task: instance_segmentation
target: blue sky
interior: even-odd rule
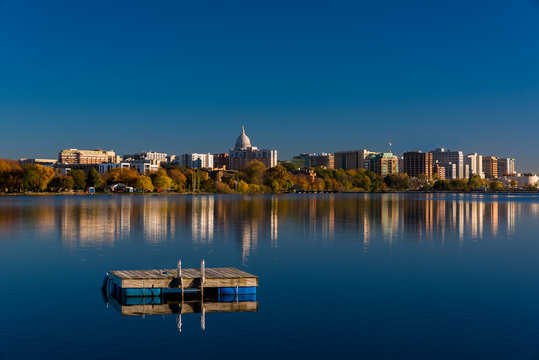
[[[196,152],[224,152],[231,148],[243,124],[255,147],[277,149],[282,160],[301,152],[331,152],[350,149],[386,150],[390,136],[396,153],[417,148],[425,150],[441,147],[517,158],[517,170],[539,171],[537,136],[539,128],[539,1],[270,1],[176,1],[152,3],[145,1],[0,1],[0,157],[55,157],[61,148],[103,148],[116,150],[120,154],[149,149],[169,153]]]

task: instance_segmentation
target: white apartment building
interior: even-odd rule
[[[474,154],[468,154],[465,158],[465,164],[469,166],[469,169],[470,175],[478,175],[482,178],[486,177],[483,171],[483,156],[476,153],[472,153]]]
[[[214,158],[212,154],[208,153],[203,154],[199,153],[187,153],[182,155],[178,156],[180,166],[183,166],[191,168],[203,168],[210,169],[214,168]]]

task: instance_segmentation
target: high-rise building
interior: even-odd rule
[[[509,158],[501,158],[497,157],[498,163],[498,175],[501,176],[508,175],[512,175],[516,173],[514,162],[516,160]]]
[[[435,176],[440,180],[446,180],[445,169],[443,166],[436,164],[433,167],[432,174],[433,172],[433,177]]]
[[[253,160],[257,160],[263,163],[267,167],[272,167],[276,166],[278,162],[277,157],[277,150],[258,149],[257,147],[252,146],[249,137],[246,135],[244,127],[242,127],[242,132],[236,140],[234,149],[229,150],[229,154],[230,170],[240,170],[248,163]]]
[[[478,175],[482,178],[486,177],[483,171],[483,156],[476,154],[478,153],[474,153],[472,154],[468,154],[465,158],[465,165],[469,165],[469,171],[470,175]]]
[[[191,168],[201,168],[212,169],[214,166],[214,156],[209,153],[202,154],[194,153],[187,153],[179,156],[176,160],[177,162],[179,157],[179,162],[180,166],[183,166]]]
[[[403,159],[404,167],[403,172],[407,174],[411,177],[416,177],[421,174],[423,174],[430,180],[433,176],[433,157],[432,153],[424,153],[418,150],[416,151],[405,152],[403,155]]]
[[[358,169],[367,169],[368,165],[367,156],[371,154],[375,154],[376,153],[364,149],[362,150],[340,151],[334,153],[334,168],[337,169],[351,170]]]
[[[60,150],[58,162],[60,164],[97,164],[105,162],[118,162],[118,158],[112,150],[107,151],[103,150],[87,150],[69,149],[65,149],[61,151]]]
[[[374,172],[381,177],[385,177],[386,175],[399,173],[399,169],[398,164],[399,160],[397,156],[396,156],[391,153],[372,153],[367,156],[368,163],[368,169]]]
[[[486,178],[498,178],[498,159],[495,157],[489,156],[491,157],[485,156],[484,156],[482,162],[483,160],[483,170]]]
[[[438,148],[432,151],[433,157],[433,161],[438,163],[440,165],[446,167],[446,178],[450,179],[461,178],[467,178],[468,176],[464,163],[464,157],[462,151],[453,151],[447,150],[443,148]],[[451,166],[451,175],[448,174],[448,169],[447,165],[455,165],[455,170],[453,173]]]
[[[316,154],[311,154],[303,153],[298,156],[293,156],[292,163],[298,168],[303,169],[313,167],[325,167],[330,169],[334,169],[334,156],[330,154],[326,153]]]

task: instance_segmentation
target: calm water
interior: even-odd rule
[[[0,358],[57,359],[88,358],[261,358],[462,359],[539,359],[539,196],[522,196],[389,194],[381,195],[337,195],[227,196],[0,197],[0,266],[2,287],[0,325]],[[99,287],[107,270],[174,267],[180,257],[184,267],[197,267],[203,257],[208,267],[233,266],[260,276],[257,312],[211,313],[205,315],[205,330],[201,329],[201,314],[183,314],[182,331],[178,332],[177,315],[122,316],[114,306],[105,304]]]

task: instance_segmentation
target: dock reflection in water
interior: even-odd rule
[[[218,312],[258,312],[258,302],[255,294],[243,295],[235,295],[205,296],[202,298],[199,293],[186,293],[183,297],[178,294],[167,294],[163,296],[149,297],[120,297],[112,293],[106,295],[105,300],[123,316],[169,315],[175,314],[178,331],[182,332],[182,315],[187,314],[199,313],[201,317],[201,329],[205,331],[206,325],[206,314]]]

